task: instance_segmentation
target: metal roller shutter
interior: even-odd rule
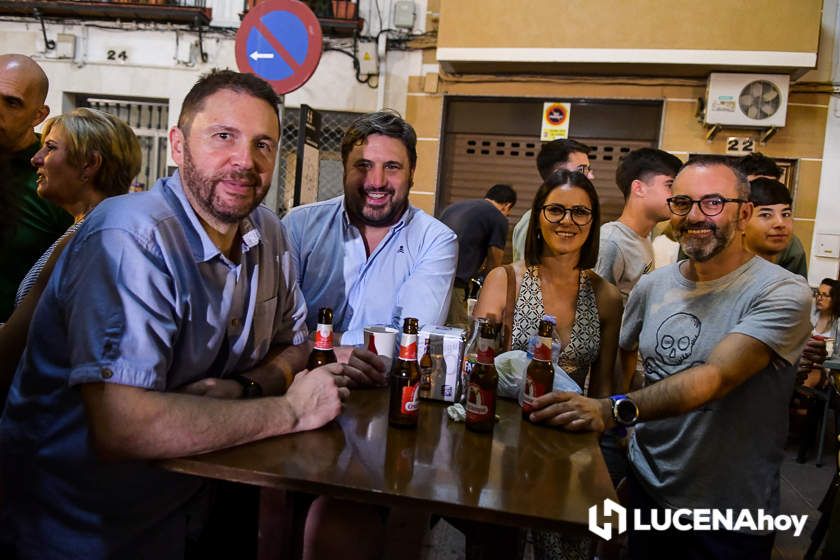
[[[482,198],[490,186],[499,183],[511,184],[517,192],[518,201],[509,218],[510,225],[509,238],[513,228],[525,211],[530,208],[541,181],[536,168],[536,156],[541,146],[539,138],[527,136],[457,133],[446,134],[443,150],[443,164],[441,194],[443,201],[439,208],[444,208],[452,203],[467,199]],[[590,147],[590,160],[595,177],[594,184],[599,195],[602,208],[602,223],[616,219],[620,215],[624,203],[623,196],[615,184],[615,174],[621,155],[641,147],[655,147],[655,143],[650,141],[595,139],[586,139],[585,143]],[[506,248],[506,259],[510,261],[511,251],[509,242]]]

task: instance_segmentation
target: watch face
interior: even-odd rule
[[[616,419],[621,423],[627,425],[634,424],[638,416],[638,410],[635,404],[629,399],[623,398],[625,399],[618,400],[615,404]]]

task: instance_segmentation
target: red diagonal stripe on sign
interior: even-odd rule
[[[268,42],[292,70],[295,74],[300,68],[300,66],[285,48],[270,31],[261,20],[257,20],[254,26]],[[246,54],[250,57],[250,53]]]

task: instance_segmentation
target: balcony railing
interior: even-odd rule
[[[212,10],[208,5],[208,0],[0,0],[0,15],[32,16],[48,18],[117,19],[124,21],[151,21],[187,24],[198,26],[207,26],[212,18]]]
[[[356,30],[360,30],[364,23],[362,19],[358,17],[358,0],[302,0],[313,12],[319,20],[324,35],[352,35]],[[266,0],[245,0],[247,10]]]

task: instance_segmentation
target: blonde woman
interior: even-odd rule
[[[37,303],[58,257],[90,211],[105,198],[127,193],[133,178],[140,172],[141,154],[139,142],[130,127],[115,116],[94,109],[80,108],[48,120],[42,130],[42,147],[32,158],[31,163],[37,170],[37,190],[39,196],[56,204],[74,216],[74,223],[40,258],[22,281],[17,294],[15,311],[0,332],[0,391],[6,391],[26,342],[28,328]]]

